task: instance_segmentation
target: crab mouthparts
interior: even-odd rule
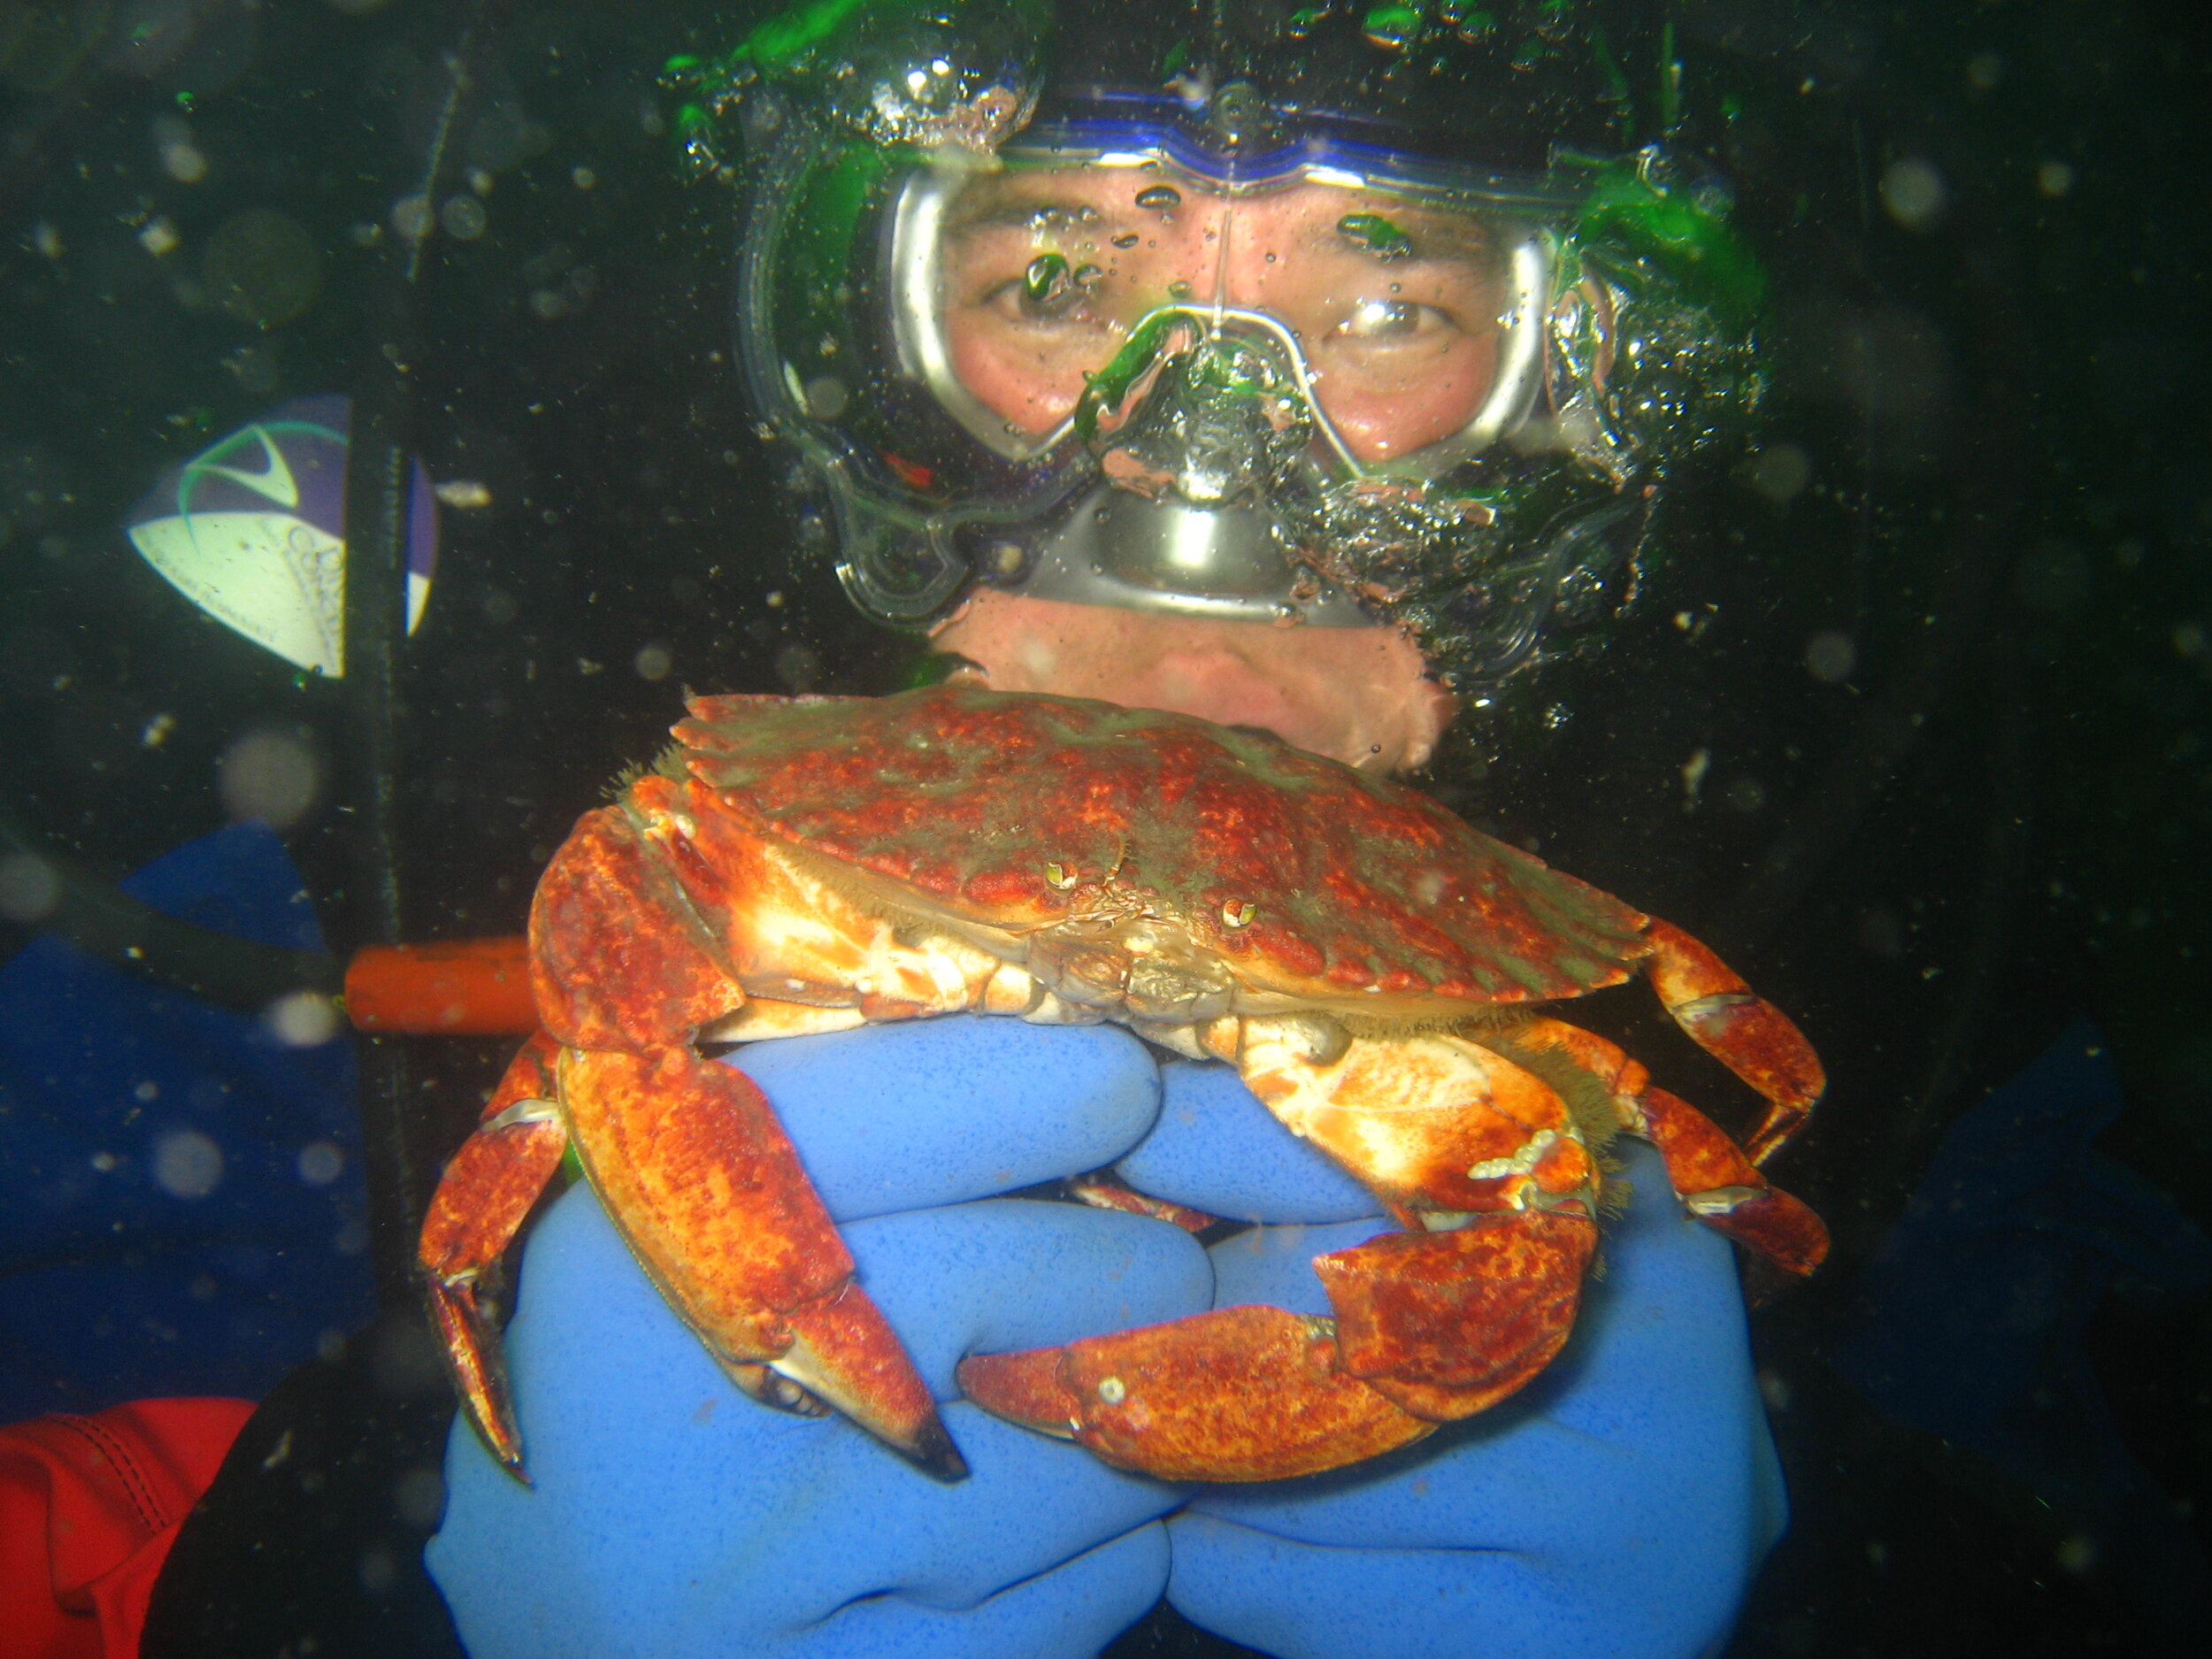
[[[1075,919],[1032,936],[1027,966],[1037,980],[1067,1002],[1122,1013],[1144,1023],[1175,1025],[1202,1024],[1229,1013],[1235,983],[1221,960],[1194,945],[1183,928],[1152,918],[1116,920]]]

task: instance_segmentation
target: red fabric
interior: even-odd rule
[[[229,1447],[255,1408],[246,1401],[211,1398],[139,1401],[87,1417],[58,1414],[0,1428],[0,1659],[135,1659],[152,1586],[186,1513],[211,1482]]]

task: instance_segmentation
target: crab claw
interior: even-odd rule
[[[1477,1217],[1464,1229],[1423,1234],[1391,1234],[1316,1259],[1337,1318],[1306,1317],[1267,1306],[1240,1306],[1051,1348],[967,1358],[956,1373],[964,1393],[986,1409],[1033,1430],[1075,1440],[1108,1463],[1170,1479],[1238,1482],[1277,1479],[1341,1467],[1417,1441],[1443,1422],[1471,1415],[1521,1386],[1552,1358],[1571,1331],[1595,1232],[1586,1217],[1532,1211]]]
[[[763,1366],[828,1404],[939,1479],[959,1480],[968,1471],[895,1333],[854,1278],[854,1265],[765,1098],[742,1072],[673,1048],[652,1058],[624,1053],[565,1050],[559,1068],[560,1097],[574,1143],[626,1242],[686,1322],[743,1386]]]

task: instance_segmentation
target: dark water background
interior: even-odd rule
[[[1773,280],[1774,396],[1762,451],[1728,457],[1688,488],[1640,611],[1607,655],[1544,684],[1545,720],[1465,735],[1430,782],[1467,816],[1707,938],[1805,1026],[1832,1068],[1832,1094],[1783,1174],[1836,1230],[1837,1258],[1816,1283],[1761,1317],[1797,1517],[1732,1651],[1749,1655],[2179,1650],[2173,1574],[2141,1540],[2084,1546],[2080,1513],[1856,1402],[1816,1356],[1951,1121],[2084,1014],[2105,1033],[2128,1106],[2098,1144],[2205,1221],[2212,1170],[2212,431],[2207,428],[2207,189],[2212,45],[2200,7],[2055,0],[1883,6],[1707,0],[1679,8],[1686,33],[1744,100],[1726,164]],[[157,472],[284,397],[354,385],[365,348],[364,299],[444,91],[449,7],[296,0],[0,1],[0,795],[11,813],[115,876],[226,820],[218,761],[247,732],[290,733],[321,761],[326,787],[288,838],[337,944],[350,940],[347,733],[339,695],[196,614],[129,549],[119,519]],[[785,518],[727,362],[728,196],[679,183],[655,74],[704,7],[629,9],[565,0],[503,10],[460,157],[493,176],[479,236],[433,238],[416,442],[437,478],[481,481],[490,504],[447,513],[439,584],[404,661],[403,847],[411,937],[515,930],[538,865],[617,767],[655,749],[680,689],[886,691],[910,672],[913,650],[861,625]],[[2203,1299],[2129,1295],[2124,1282],[2089,1326],[2085,1350],[2130,1448],[2163,1490],[2174,1536],[2204,1536],[2212,1479],[2212,1327]],[[461,1133],[501,1056],[492,1044],[426,1049],[414,1081],[440,1139]],[[1693,1098],[1735,1098],[1642,1004],[1623,999],[1597,1018],[1670,1067]],[[239,214],[277,212],[303,234],[238,275]]]

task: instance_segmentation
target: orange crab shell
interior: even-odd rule
[[[1474,830],[1422,795],[1261,738],[1249,738],[1187,717],[1067,699],[945,687],[923,698],[695,698],[675,732],[687,771],[749,827],[914,888],[933,908],[990,927],[1021,930],[1081,915],[1110,887],[1118,910],[1135,898],[1220,956],[1248,987],[1298,999],[1409,1018],[1476,1003],[1550,1001],[1624,982],[1651,952],[1646,917],[1615,898]]]

